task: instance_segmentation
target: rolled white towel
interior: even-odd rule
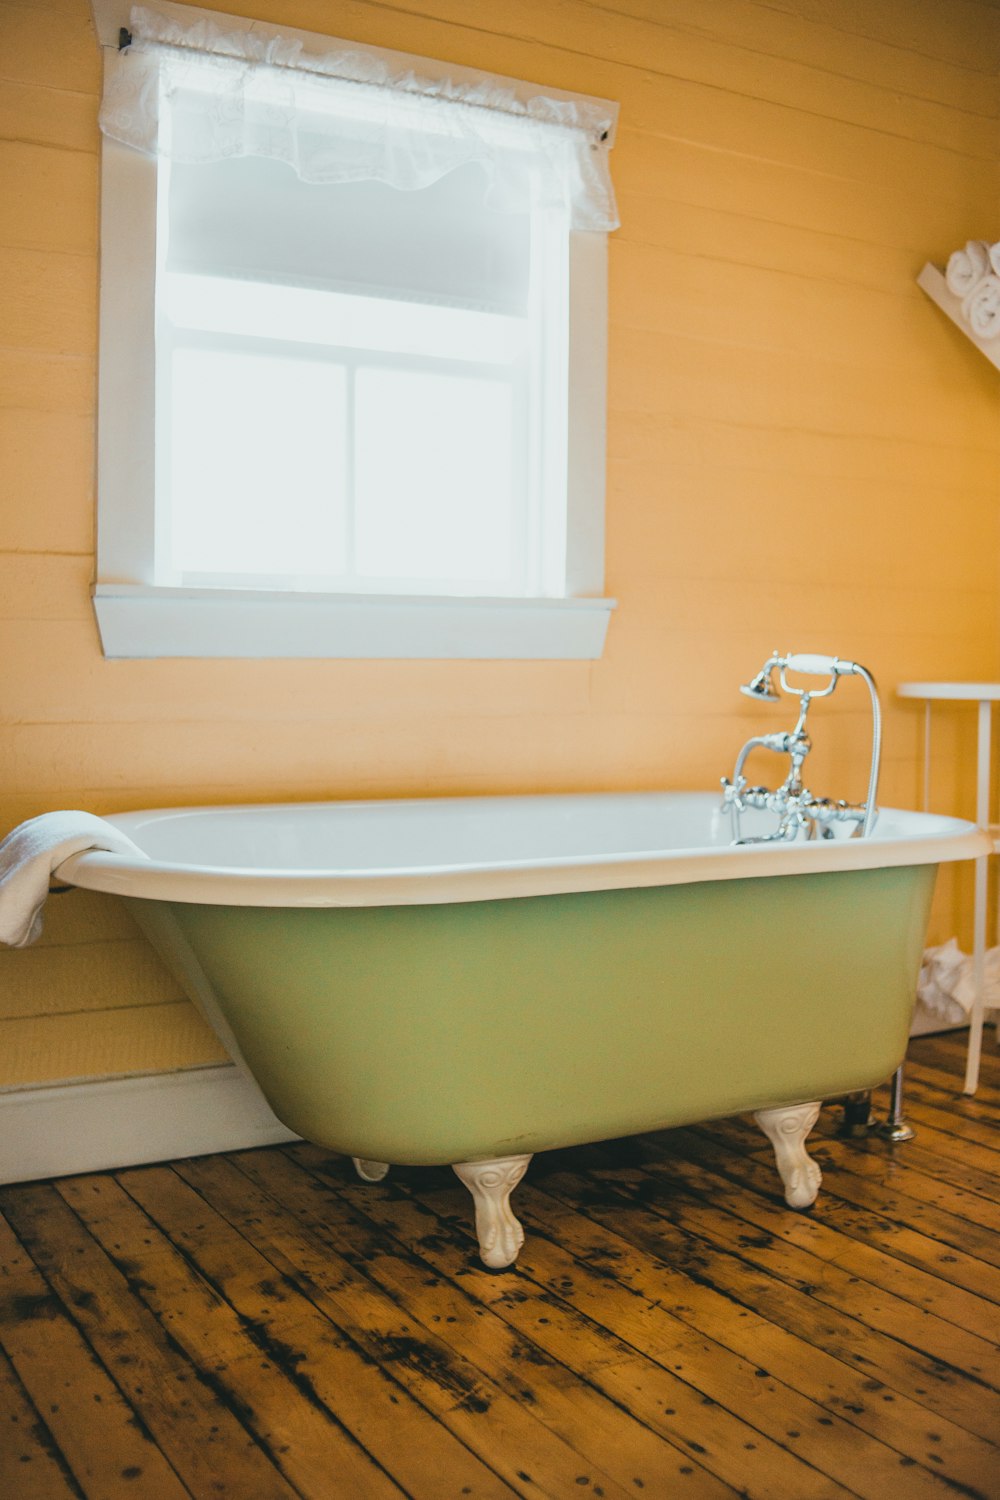
[[[63,811],[40,815],[21,824],[0,844],[0,941],[14,947],[24,947],[36,941],[42,930],[41,912],[48,893],[50,876],[56,868],[72,855],[90,849],[147,857],[131,840],[103,819],[82,811]]]
[[[995,274],[1000,275],[1000,240],[989,247],[989,259],[992,270]]]
[[[1000,276],[992,274],[985,276],[963,301],[962,311],[974,333],[981,339],[988,340],[1000,336]]]
[[[966,297],[990,271],[990,244],[982,240],[969,240],[963,249],[955,251],[949,258],[945,274],[946,284],[953,294],[960,297]]]

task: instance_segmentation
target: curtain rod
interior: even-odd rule
[[[514,117],[531,119],[534,123],[555,124],[560,122],[534,120],[527,112],[523,115],[518,111],[505,110],[501,107],[481,104],[475,101],[461,100],[450,100],[465,107],[510,114]],[[286,67],[289,71],[308,73],[318,77],[333,78],[338,76],[327,73],[320,69],[292,66],[288,64],[268,63],[272,67]],[[119,30],[117,51],[122,52],[132,45],[133,37],[129,29],[123,26]],[[167,43],[155,42],[154,45],[180,50],[201,53],[201,49],[177,42]],[[340,78],[340,82],[351,83],[361,87],[392,88],[390,84],[369,84],[362,80]],[[610,134],[610,128],[606,127],[596,133],[598,141],[607,142]],[[584,135],[588,133],[584,127],[563,124],[562,128],[571,130],[580,129]],[[396,92],[420,94],[419,90],[403,88]],[[233,54],[218,54],[225,57]]]

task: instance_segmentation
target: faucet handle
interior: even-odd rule
[[[785,669],[809,675],[834,676],[854,671],[854,664],[840,661],[837,657],[811,653],[793,653],[785,658],[782,665]]]
[[[731,782],[728,777],[724,776],[719,779],[723,790],[722,810],[733,807],[742,810],[741,794],[746,784],[746,779],[740,775],[735,783]]]

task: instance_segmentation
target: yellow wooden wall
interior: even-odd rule
[[[0,831],[40,811],[75,805],[99,812],[188,802],[521,790],[711,786],[754,723],[784,723],[735,691],[772,648],[824,650],[863,660],[878,674],[888,705],[884,801],[913,806],[919,793],[920,710],[893,701],[894,684],[909,677],[993,678],[1000,669],[998,374],[921,294],[913,276],[973,235],[1000,239],[999,11],[994,0],[476,0],[252,0],[259,16],[620,100],[622,121],[613,163],[623,222],[611,245],[607,585],[620,602],[603,661],[588,663],[104,662],[87,598],[92,573],[99,59],[86,0],[0,0]],[[113,901],[76,892],[50,902],[42,946],[0,953],[0,1085],[163,1069],[216,1061],[220,1050]],[[861,797],[867,729],[862,689],[847,682],[815,724],[814,790]],[[971,810],[971,714],[943,714],[933,779],[937,803]],[[968,879],[944,878],[934,933],[968,935]]]

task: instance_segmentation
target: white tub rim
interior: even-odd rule
[[[990,839],[977,825],[952,817],[884,808],[872,838],[736,847],[728,845],[591,855],[552,855],[539,858],[391,868],[314,870],[254,868],[163,860],[97,851],[73,855],[54,874],[58,882],[124,897],[213,905],[306,908],[437,904],[777,876],[933,864],[981,857],[993,851]],[[720,804],[717,792],[655,792],[546,793],[535,796],[462,797],[195,806],[152,809],[108,816],[107,821],[132,837],[141,823],[184,815],[288,812],[312,818],[345,806],[356,810],[448,806],[451,810],[487,805],[501,814],[505,807],[595,799],[629,802],[645,798],[681,800],[710,814]]]

